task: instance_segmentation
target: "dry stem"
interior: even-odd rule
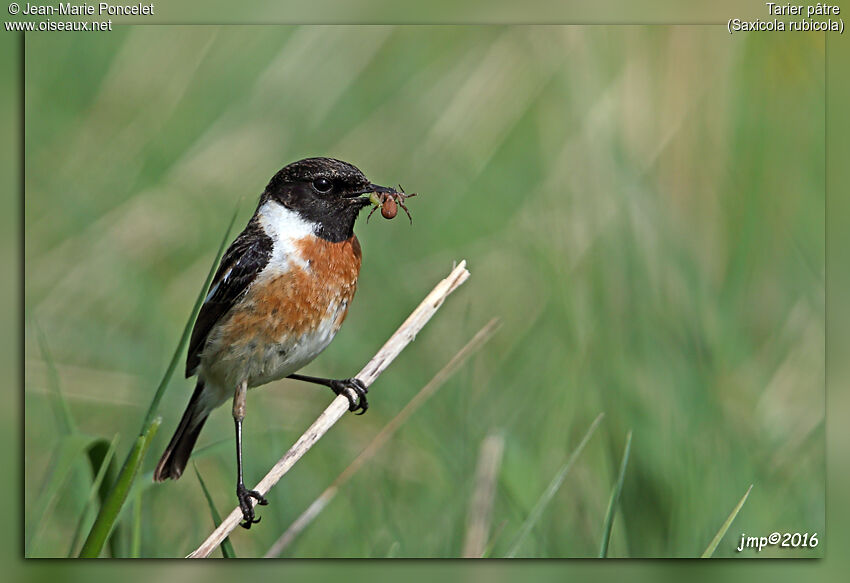
[[[496,484],[501,464],[505,443],[504,436],[499,433],[492,433],[483,440],[480,450],[475,482],[476,484],[471,501],[467,520],[466,535],[463,553],[463,558],[480,558],[484,556],[489,536],[492,510],[496,492]]]
[[[442,304],[446,297],[467,279],[469,274],[465,267],[466,261],[461,261],[444,280],[438,283],[435,287],[360,372],[356,377],[368,387],[389,365],[415,337]],[[294,465],[348,410],[349,402],[345,396],[337,396],[326,409],[255,487],[264,496]],[[242,518],[241,510],[237,506],[194,552],[186,558],[203,558],[208,556],[227,536],[238,524]]]
[[[339,490],[389,439],[418,408],[423,404],[458,370],[465,361],[488,341],[499,327],[499,319],[493,318],[462,348],[454,356],[408,403],[397,415],[387,423],[369,444],[289,527],[268,550],[263,557],[270,558],[279,556],[288,545],[316,518],[335,496]]]

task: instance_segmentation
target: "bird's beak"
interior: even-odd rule
[[[379,193],[383,193],[398,194],[398,191],[392,188],[377,185],[373,184],[370,184],[369,189],[364,194]]]
[[[368,186],[350,196],[351,199],[355,200],[368,202],[370,200],[369,196],[375,194],[398,194],[398,191],[392,188],[373,184],[369,184]],[[366,198],[359,198],[364,197]]]

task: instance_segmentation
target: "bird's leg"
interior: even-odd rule
[[[237,387],[234,395],[232,413],[235,424],[237,463],[237,486],[236,491],[240,508],[243,514],[244,521],[239,525],[249,530],[252,524],[260,522],[260,518],[254,518],[254,509],[251,498],[257,499],[257,504],[265,505],[269,502],[256,490],[249,490],[244,486],[242,464],[242,422],[245,416],[246,404],[247,381],[242,381]]]
[[[349,411],[359,411],[358,415],[365,413],[368,408],[368,403],[366,397],[368,390],[364,383],[356,378],[352,378],[339,380],[322,378],[296,374],[291,374],[287,378],[318,384],[329,387],[337,395],[343,395],[349,400]],[[356,395],[356,400],[352,394]]]

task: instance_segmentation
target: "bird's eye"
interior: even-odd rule
[[[322,177],[315,179],[312,183],[313,187],[320,193],[326,193],[330,191],[333,187],[333,183],[329,179]]]

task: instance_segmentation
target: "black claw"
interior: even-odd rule
[[[240,508],[242,510],[244,522],[239,523],[243,528],[250,529],[252,524],[260,523],[261,517],[255,518],[254,508],[251,502],[251,498],[257,499],[257,505],[268,505],[268,500],[256,490],[249,490],[241,485],[237,487],[237,496]]]
[[[337,380],[332,381],[331,389],[338,395],[344,395],[349,401],[349,411],[353,412],[358,411],[358,415],[365,413],[368,408],[368,402],[366,398],[367,388],[363,382],[356,378],[349,378],[351,379]],[[349,390],[356,392],[357,400],[353,399]]]
[[[246,518],[245,521],[239,523],[239,527],[240,526],[245,529],[248,530],[250,529],[252,524],[256,524],[260,522],[261,521],[261,517],[257,517],[256,519],[252,519],[250,520]]]

